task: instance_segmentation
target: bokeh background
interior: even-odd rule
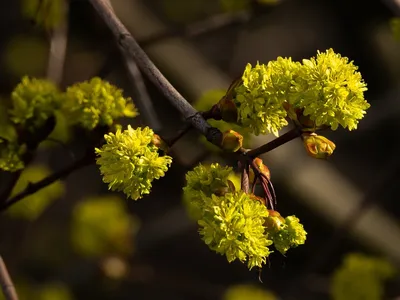
[[[338,147],[329,162],[314,160],[306,155],[300,140],[295,140],[265,155],[263,159],[270,168],[281,214],[298,216],[308,232],[306,244],[288,252],[287,257],[274,253],[260,275],[257,270],[249,271],[239,261],[229,264],[225,258],[210,251],[199,237],[196,223],[189,219],[182,201],[182,190],[186,172],[201,162],[231,163],[193,131],[184,136],[172,149],[174,163],[165,177],[154,183],[152,193],[139,201],[128,200],[121,194],[108,192],[95,165],[86,167],[21,202],[0,216],[0,250],[22,299],[34,300],[183,299],[195,300],[308,299],[361,300],[400,299],[398,268],[400,264],[400,216],[399,185],[400,165],[398,136],[400,107],[400,41],[391,25],[400,12],[400,1],[288,0],[275,1],[227,0],[112,0],[112,4],[118,16],[173,85],[197,108],[206,108],[217,102],[232,80],[240,75],[247,63],[266,62],[280,56],[289,56],[296,60],[313,56],[318,52],[331,48],[355,61],[368,85],[367,99],[372,105],[356,131],[338,130],[327,135]],[[140,117],[124,122],[137,126],[147,125],[166,136],[172,136],[185,123],[178,113],[146,77],[143,81],[150,98],[144,102],[135,68],[120,51],[114,38],[87,0],[71,0],[68,4],[68,19],[53,35],[22,15],[22,1],[0,1],[0,95],[6,100],[23,75],[49,77],[48,65],[51,59],[62,59],[63,44],[66,51],[60,88],[98,76],[122,88],[126,96],[131,96],[141,111]],[[60,115],[52,137],[62,143],[49,141],[42,143],[34,163],[25,171],[14,192],[66,166],[83,153],[86,141],[79,132],[68,130]],[[255,147],[271,140],[270,136],[247,137],[248,146]],[[59,36],[58,43],[50,37]]]

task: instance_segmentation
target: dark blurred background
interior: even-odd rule
[[[18,287],[41,286],[56,282],[55,292],[46,298],[31,295],[25,299],[150,299],[223,299],[228,288],[240,284],[248,284],[274,293],[278,299],[332,299],[331,278],[348,252],[358,252],[387,259],[394,268],[398,268],[400,261],[399,145],[397,140],[400,108],[400,44],[391,33],[390,20],[399,15],[399,1],[324,0],[237,1],[225,6],[216,0],[113,0],[112,4],[118,16],[173,85],[192,103],[198,101],[206,92],[228,88],[231,81],[240,75],[247,63],[266,62],[280,56],[289,56],[296,60],[313,56],[318,52],[331,48],[354,61],[368,85],[366,97],[372,105],[356,131],[338,130],[327,135],[338,147],[329,162],[314,160],[307,156],[300,141],[295,140],[263,156],[270,169],[278,198],[278,209],[282,215],[297,215],[308,233],[306,244],[289,251],[286,257],[274,252],[260,276],[257,270],[249,271],[239,261],[229,264],[225,258],[210,251],[199,237],[195,223],[188,218],[182,202],[182,189],[185,173],[202,161],[232,163],[204,144],[193,131],[188,134],[173,147],[174,163],[165,177],[154,183],[151,194],[138,201],[126,200],[123,195],[111,194],[101,180],[98,168],[91,166],[76,172],[63,181],[64,186],[58,200],[50,203],[43,212],[31,219],[10,213],[0,216],[0,251]],[[120,52],[110,31],[86,0],[70,0],[69,6],[66,56],[61,87],[99,76],[121,87],[144,112],[130,124],[148,125],[167,136],[171,136],[185,123],[178,113],[152,84],[144,78],[153,107],[142,107],[129,70],[129,63]],[[49,54],[49,33],[22,17],[20,1],[0,1],[0,94],[5,100],[23,75],[46,77]],[[73,229],[91,236],[96,228],[81,232],[87,218],[77,222],[76,207],[94,197],[119,197],[126,212],[136,225],[128,239],[134,251],[120,251],[116,248],[99,254],[81,254],[71,238]],[[40,148],[36,163],[58,171],[72,160],[64,148],[50,143]],[[78,156],[87,142],[78,134],[63,135],[66,144]],[[400,278],[395,276],[384,286],[384,299],[398,299]],[[94,205],[89,211],[100,211],[95,222],[101,222],[109,212]],[[272,137],[252,137],[252,147],[263,144]],[[257,299],[249,293],[239,299]],[[31,210],[28,203],[22,209]]]

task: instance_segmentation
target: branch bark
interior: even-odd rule
[[[17,300],[19,299],[17,294],[15,288],[4,261],[1,255],[0,256],[0,282],[3,294],[6,300]]]
[[[275,139],[270,142],[263,145],[255,149],[251,150],[247,152],[247,155],[254,158],[255,157],[273,150],[278,147],[300,136],[301,136],[301,130],[297,127],[295,127],[281,136]]]
[[[59,86],[61,83],[63,75],[65,58],[66,54],[67,47],[68,31],[68,14],[69,6],[67,1],[62,1],[63,9],[64,19],[62,23],[59,27],[55,28],[51,33],[50,46],[50,50],[47,71],[47,78]]]
[[[7,201],[0,204],[0,213],[6,210],[12,205],[26,197],[42,189],[58,180],[59,180],[67,176],[71,173],[79,169],[89,165],[94,162],[94,153],[88,152],[84,157],[74,163],[59,171],[54,173],[51,175],[36,183],[28,185],[23,191],[11,198]]]
[[[162,126],[158,118],[157,114],[153,105],[152,100],[148,92],[142,75],[136,63],[126,52],[121,49],[122,54],[124,58],[126,67],[137,99],[137,104],[142,116],[143,114],[144,119],[155,132],[161,130]]]
[[[219,146],[222,139],[222,133],[216,128],[210,126],[200,113],[191,106],[188,102],[171,84],[154,64],[147,55],[141,48],[133,36],[129,32],[116,15],[108,0],[90,0],[90,2],[110,29],[121,47],[125,50],[127,54],[133,58],[142,71],[160,90],[170,102],[185,118],[196,129],[207,138],[207,140]]]

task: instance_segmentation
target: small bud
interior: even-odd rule
[[[165,153],[168,153],[169,148],[167,144],[159,135],[155,134],[153,134],[153,137],[152,142],[154,145]]]
[[[271,178],[270,173],[270,172],[269,168],[265,165],[264,165],[262,160],[258,157],[254,159],[254,162],[258,169],[259,169],[260,173],[264,174],[269,180]],[[252,183],[254,180],[254,172],[252,168],[250,168],[249,177],[249,181]]]
[[[268,210],[269,214],[269,216],[265,219],[264,226],[269,229],[271,229],[274,231],[278,231],[280,230],[282,225],[285,224],[285,219],[281,216],[279,212],[274,210]]]
[[[228,96],[224,96],[218,103],[219,111],[220,111],[222,120],[233,123],[237,122],[238,116],[238,111],[236,106],[232,99],[229,99]]]
[[[313,157],[316,158],[321,159],[325,159],[331,155],[334,151],[336,147],[334,143],[328,139],[323,136],[315,134],[316,133],[303,133],[302,137],[303,139],[303,143],[308,154]]]
[[[234,152],[238,151],[242,146],[243,142],[243,136],[236,132],[232,130],[229,130],[225,132],[224,131],[221,145],[224,150]]]

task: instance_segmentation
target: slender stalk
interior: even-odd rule
[[[26,197],[55,182],[56,181],[61,179],[67,176],[71,173],[79,169],[89,165],[94,162],[94,157],[92,153],[88,154],[90,155],[85,156],[79,160],[63,169],[57,172],[56,172],[40,181],[36,183],[28,185],[23,191],[11,198],[7,201],[0,204],[0,212],[7,210],[10,206],[21,200]]]
[[[195,128],[208,138],[206,139],[216,145],[220,145],[220,141],[222,140],[222,133],[217,129],[210,126],[198,111],[193,108],[188,102],[171,84],[154,64],[150,59],[127,29],[117,17],[108,0],[89,0],[94,7],[113,33],[119,44],[129,56],[133,58],[142,71],[164,95],[170,102],[185,118]]]
[[[17,294],[13,283],[6,266],[4,261],[1,255],[0,256],[0,283],[2,290],[4,296],[6,300],[17,300],[19,299]]]
[[[179,130],[177,134],[171,138],[166,138],[164,139],[168,146],[171,147],[180,139],[187,133],[192,129],[192,125],[187,123],[186,123],[183,129]]]
[[[62,0],[63,10],[63,20],[59,27],[55,28],[51,33],[50,46],[50,50],[48,63],[47,70],[47,78],[52,81],[57,85],[60,85],[62,80],[65,60],[67,48],[68,34],[68,17],[69,5],[68,1]]]
[[[300,136],[302,132],[299,128],[295,127],[286,133],[270,142],[259,147],[255,149],[251,150],[247,152],[247,155],[251,157],[256,157],[262,154],[269,152],[282,145]]]
[[[145,121],[154,131],[159,131],[162,127],[156,112],[150,96],[147,89],[142,75],[135,61],[122,50],[124,49],[120,49],[124,58],[125,62],[126,68],[128,72],[135,95],[136,102],[138,106],[139,110]]]
[[[216,15],[201,21],[190,24],[184,27],[161,32],[151,35],[145,38],[137,41],[142,47],[146,47],[169,38],[178,37],[180,36],[189,38],[194,37],[208,33],[214,32],[227,27],[238,24],[244,24],[251,20],[252,16],[252,12],[248,11],[242,11],[235,13],[225,13]]]

